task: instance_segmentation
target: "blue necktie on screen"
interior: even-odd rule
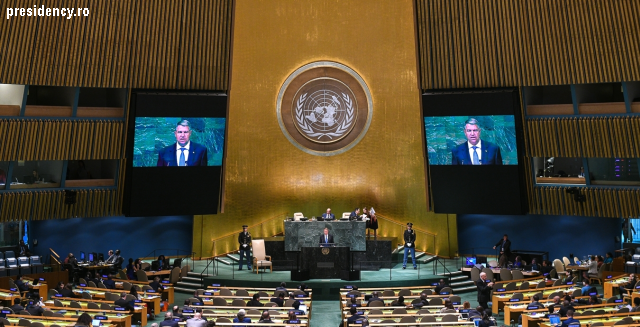
[[[473,165],[479,165],[479,159],[477,151],[478,146],[472,146],[473,152]]]
[[[184,150],[186,150],[186,148],[180,148],[181,152],[179,162],[179,166],[185,166],[185,159]]]

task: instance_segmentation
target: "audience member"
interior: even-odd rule
[[[163,321],[158,325],[161,327],[166,327],[164,326],[171,327],[177,327],[179,326],[178,322],[173,320],[173,316],[172,312],[166,312],[165,315],[164,321]]]
[[[126,269],[126,274],[128,279],[131,280],[136,280],[136,276],[134,268],[134,260],[133,258],[129,258],[128,261],[128,263],[125,269]]]
[[[573,318],[574,314],[574,308],[567,310],[566,315],[567,319],[563,321],[561,327],[567,327],[571,324],[574,323],[580,324],[579,320]]]
[[[449,299],[446,299],[444,302],[444,306],[440,310],[441,313],[446,311],[449,310],[455,310],[455,309],[452,303]]]
[[[307,291],[307,286],[304,282],[299,285],[298,289],[304,292],[306,297],[309,297],[309,291]]]
[[[463,309],[470,309],[470,302],[468,301],[464,301],[463,304]]]
[[[111,275],[107,275],[107,279],[103,281],[103,283],[107,289],[115,289],[116,287],[115,281],[112,280],[112,276]]]
[[[613,262],[613,256],[611,252],[607,252],[606,255],[606,257],[604,261],[605,264],[609,264]]]
[[[635,273],[634,275],[633,273],[629,275],[627,283],[624,284],[619,287],[620,299],[623,299],[624,294],[626,294],[628,289],[631,290],[633,290],[635,286],[636,282],[635,277]]]
[[[445,281],[444,279],[440,279],[440,280],[436,286],[434,290],[434,294],[440,294],[440,293],[443,288],[448,286]]]
[[[272,302],[276,303],[279,307],[283,307],[284,305],[284,292],[280,292],[278,295],[278,297],[271,298],[270,302]]]
[[[381,294],[377,291],[375,291],[372,293],[372,297],[368,300],[367,305],[368,307],[374,301],[379,301],[383,303],[384,305],[384,301],[379,297],[380,295]]]
[[[164,288],[161,283],[160,278],[156,276],[152,282],[149,285],[154,291],[159,293],[163,291],[164,289]],[[202,302],[201,300],[200,298],[200,302]]]
[[[396,301],[394,302],[396,303],[392,303],[392,305],[397,306],[406,306],[404,298],[404,296],[400,295]]]
[[[71,283],[67,283],[65,287],[60,293],[63,296],[61,297],[70,298],[74,298],[79,297],[73,291],[73,287]]]
[[[299,320],[298,320],[295,312],[293,311],[289,311],[288,314],[288,318],[289,319],[285,320],[285,323],[299,323]]]
[[[45,309],[38,304],[38,302],[34,302],[34,304],[30,305],[28,305],[27,310],[32,316],[42,316],[45,310]]]
[[[349,313],[350,311],[351,316],[347,318],[347,324],[350,324],[355,323],[356,320],[360,320],[364,317],[362,316],[357,314],[357,309],[353,307],[351,307]]]
[[[479,324],[479,327],[484,327],[495,326],[495,322],[489,318],[488,314],[485,312],[484,311],[481,320]]]
[[[260,318],[259,323],[273,323],[273,321],[271,319],[269,312],[266,310],[264,311],[263,311]]]
[[[633,307],[630,311],[631,312],[640,312],[640,297],[635,297],[633,301],[634,306]]]
[[[135,286],[131,286],[130,291],[130,293],[128,293],[136,298],[134,299],[141,300],[141,296],[139,295]]]
[[[292,292],[290,293],[289,294],[289,299],[292,300],[293,300],[292,306],[295,310],[299,310],[299,306],[301,305],[300,301],[296,299],[294,293]]]
[[[82,313],[78,318],[75,324],[75,326],[84,326],[88,327],[92,326],[92,318],[89,314],[85,313]]]
[[[10,308],[15,314],[19,314],[20,311],[24,310],[24,308],[21,304],[21,298],[15,298],[13,302],[14,303]]]
[[[258,293],[255,293],[252,298],[252,300],[250,300],[247,302],[247,306],[250,307],[262,307],[265,305],[260,302],[260,297]]]
[[[590,295],[589,294],[589,292],[592,287],[590,284],[590,283],[589,279],[584,279],[583,282],[583,286],[581,290],[581,294],[584,296]]]
[[[597,264],[598,270],[604,263],[604,258],[602,256],[598,255],[597,258]]]
[[[531,306],[535,306],[539,308],[544,308],[544,305],[538,301],[541,300],[537,294],[532,297],[532,301],[529,305],[531,308]]]
[[[114,301],[114,304],[118,306],[122,307],[132,312],[134,311],[134,307],[131,305],[130,301],[126,300],[126,297],[127,293],[123,292],[122,292],[119,299]]]
[[[555,312],[556,308],[560,307],[561,305],[560,298],[559,296],[555,296],[553,299],[553,303],[548,306],[549,312],[550,313],[551,313]]]
[[[207,323],[207,321],[203,319],[202,320],[202,315],[200,312],[196,312],[193,317],[193,318],[186,320],[186,326],[189,327],[204,327]]]
[[[475,309],[470,311],[469,314],[469,319],[471,320],[474,318],[482,318],[484,314],[484,307],[483,307],[479,305]]]
[[[250,323],[251,321],[251,319],[247,317],[246,318],[246,313],[244,309],[240,309],[237,314],[237,317],[233,319],[232,323]]]
[[[287,292],[286,285],[286,283],[285,282],[281,282],[279,286],[277,288],[276,286],[276,291],[282,291]]]
[[[427,298],[427,294],[424,292],[423,291],[420,295],[420,301],[416,303],[412,303],[412,304],[407,306],[407,308],[412,308],[410,307],[417,308],[421,308],[424,306],[428,306],[429,304],[429,302]]]
[[[567,316],[567,312],[570,310],[575,311],[574,307],[572,305],[569,301],[565,300],[562,303],[562,305],[559,310],[559,313],[561,317],[563,317]]]

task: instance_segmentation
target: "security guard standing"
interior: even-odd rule
[[[408,256],[408,252],[411,252],[413,265],[414,269],[417,269],[415,254],[415,244],[416,236],[415,232],[412,228],[413,224],[409,222],[407,225],[407,229],[404,233],[404,251],[403,268],[401,269],[406,269],[406,267]]]
[[[243,257],[246,257],[248,270],[252,269],[251,264],[252,266],[251,251],[251,235],[248,231],[248,226],[243,224],[243,231],[239,233],[238,239],[239,247],[240,260],[239,265],[239,269],[237,270],[242,270],[243,264]]]

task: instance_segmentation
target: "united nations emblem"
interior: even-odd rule
[[[372,101],[368,88],[361,77],[353,70],[341,64],[333,62],[317,62],[303,66],[290,75],[283,85],[278,96],[277,111],[279,124],[285,135],[296,147],[308,153],[326,156],[341,153],[356,145],[364,135],[369,127],[372,115]]]
[[[330,253],[330,249],[326,247],[324,247],[321,249],[321,253],[324,255],[328,255]]]

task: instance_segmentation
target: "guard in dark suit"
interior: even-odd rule
[[[408,257],[408,253],[411,252],[413,266],[415,270],[417,267],[415,256],[415,244],[416,236],[415,232],[412,228],[413,223],[407,223],[407,229],[404,233],[403,237],[405,242],[404,249],[403,269],[406,269],[406,266]]]
[[[329,234],[329,232],[328,228],[325,228],[322,236],[320,236],[319,241],[321,247],[325,247],[332,246],[334,242],[334,240],[333,236]]]
[[[158,156],[157,167],[170,166],[207,166],[208,161],[207,156],[207,148],[204,146],[190,141],[191,131],[189,120],[182,120],[177,125],[174,133],[177,142],[160,150]]]
[[[476,119],[470,117],[465,123],[464,131],[467,141],[455,147],[452,151],[452,165],[502,165],[502,159],[499,147],[491,142],[481,140],[480,136],[481,130]]]
[[[248,231],[248,226],[243,224],[243,231],[239,233],[238,239],[240,259],[239,264],[239,269],[237,270],[242,270],[243,264],[243,260],[246,256],[248,270],[252,270],[251,247],[251,235]]]
[[[476,285],[478,294],[477,293],[477,298],[479,305],[483,307],[486,311],[488,308],[488,303],[491,298],[491,293],[494,283],[488,280],[485,272],[480,274],[480,279],[476,281]]]
[[[349,219],[350,221],[354,221],[358,220],[358,216],[360,212],[360,210],[359,208],[355,208],[353,212],[352,211],[349,217]]]
[[[494,249],[498,248],[500,253],[499,260],[499,266],[505,268],[506,268],[510,255],[511,257],[510,245],[511,247],[511,242],[508,238],[508,234],[504,234],[503,239],[502,239],[495,244],[493,248]]]
[[[322,216],[323,220],[326,221],[330,221],[335,220],[335,215],[331,213],[331,209],[329,208],[328,207],[326,213],[323,213]]]

